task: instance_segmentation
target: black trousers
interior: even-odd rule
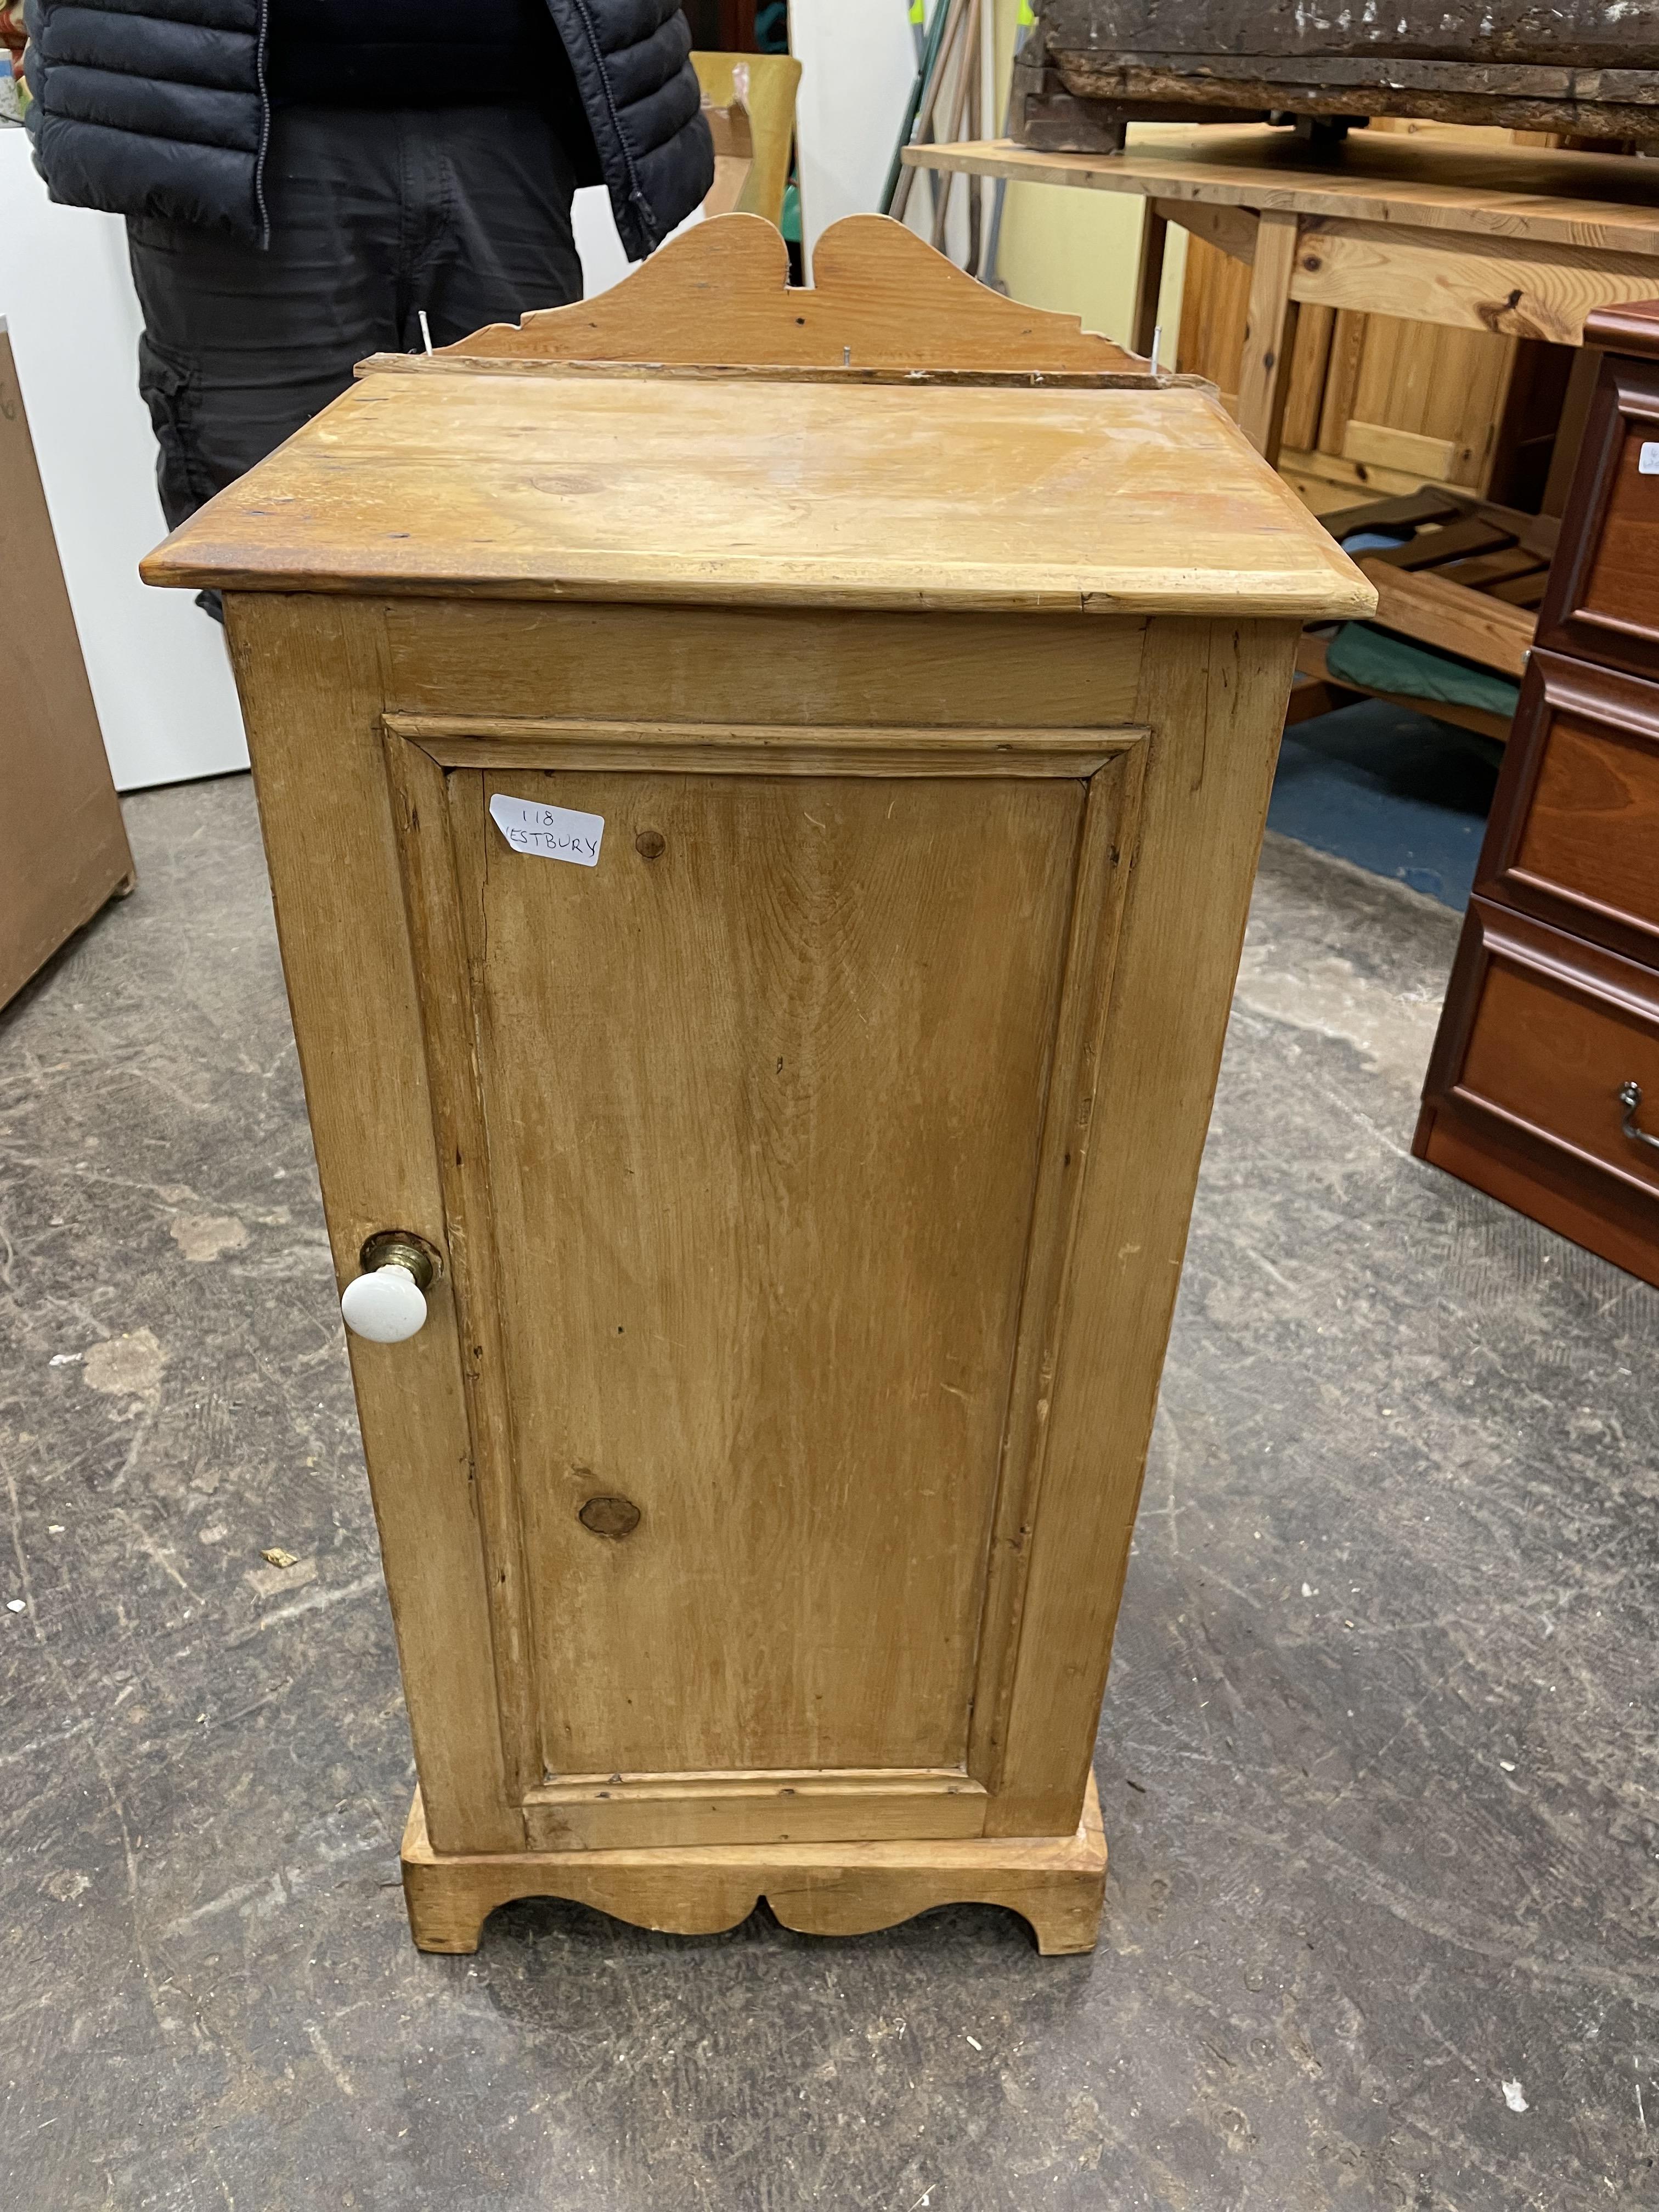
[[[269,453],[351,383],[353,363],[373,351],[410,350],[420,344],[417,311],[426,311],[434,345],[453,342],[486,324],[581,298],[583,280],[571,228],[574,167],[550,119],[535,109],[493,107],[398,111],[290,108],[276,112],[264,179],[271,231],[267,251],[204,228],[134,217],[128,223],[131,262],[143,319],[138,374],[158,442],[161,500],[170,528]]]

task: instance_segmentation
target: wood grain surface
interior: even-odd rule
[[[1431,232],[1404,236],[1396,225],[1314,217],[1304,222],[1291,282],[1291,297],[1305,302],[1565,345],[1580,343],[1586,316],[1610,301],[1643,300],[1659,285],[1659,262],[1645,252],[1593,250],[1522,235],[1501,239]]]
[[[666,243],[624,282],[592,300],[526,314],[519,325],[494,324],[441,351],[436,358],[617,361],[808,368],[1044,371],[1107,374],[1146,373],[1146,362],[1103,337],[1084,331],[1079,319],[1017,303],[983,287],[901,223],[879,215],[850,216],[830,226],[817,240],[810,287],[790,287],[787,252],[778,230],[757,216],[735,215],[702,222]]]
[[[1402,571],[1382,561],[1371,563],[1368,558],[1361,564],[1378,588],[1377,623],[1517,678],[1523,673],[1536,625],[1531,615],[1486,593],[1448,580],[1431,571]]]
[[[420,925],[429,1056],[440,1092],[478,1091],[439,1115],[489,1180],[456,1196],[494,1261],[462,1270],[463,1335],[483,1344],[503,1408],[478,1443],[511,1462],[480,1490],[521,1533],[541,1759],[547,1773],[948,1766],[965,1759],[971,1670],[1083,804],[1076,779],[899,781],[460,771],[447,776],[455,902],[471,922],[471,967],[435,913]],[[606,842],[591,871],[511,851],[487,813],[496,792],[601,815]],[[595,1538],[578,1514],[594,1492],[627,1497],[642,1516],[624,1540]],[[428,861],[410,892],[423,910],[441,874]]]
[[[1370,590],[1287,488],[1243,448],[1226,416],[1202,391],[927,389],[774,384],[755,388],[621,376],[593,383],[462,376],[367,378],[184,526],[143,566],[151,582],[568,599],[1123,612],[1218,610],[1313,620],[1370,611]]]
[[[904,159],[926,166],[1167,199],[1191,198],[1249,208],[1568,245],[1603,251],[1659,257],[1659,184],[1650,162],[1624,155],[1471,147],[1375,131],[1351,134],[1339,155],[1310,158],[1287,131],[1264,125],[1195,128],[1180,124],[1136,125],[1121,155],[1033,152],[1006,140],[908,149]]]
[[[571,1899],[635,1924],[672,1934],[710,1934],[734,1927],[764,1898],[782,1925],[802,1933],[842,1936],[886,1928],[942,1904],[984,1903],[1017,1911],[1028,1921],[1043,1955],[1087,1953],[1097,1940],[1108,1859],[1097,1794],[1091,1777],[1075,1832],[1059,1837],[675,1846],[508,1854],[443,1855],[433,1850],[417,1790],[401,1847],[404,1884],[414,1941],[424,1951],[455,1954],[476,1952],[487,1915],[507,1902],[538,1894]]]

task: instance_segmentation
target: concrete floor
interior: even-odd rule
[[[235,780],[140,797],[129,808],[141,878],[0,1022],[0,1460],[9,1520],[0,1615],[0,2206],[34,2212],[67,2207],[783,2212],[802,2206],[977,2212],[1062,2208],[1587,2207],[1654,2202],[1659,2110],[1653,1667],[1659,1296],[1407,1158],[1415,1098],[1457,926],[1444,908],[1282,841],[1269,842],[1209,1148],[1097,1761],[1112,1856],[1105,1933],[1096,1957],[1042,1962],[1016,1918],[964,1907],[854,1942],[800,1939],[758,1916],[714,1940],[660,1939],[551,1901],[498,1914],[476,1960],[422,1958],[406,1940],[395,1851],[411,1780],[407,1737],[249,791]]]

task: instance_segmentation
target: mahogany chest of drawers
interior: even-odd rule
[[[1586,322],[1586,340],[1607,349],[1586,430],[1430,1069],[1413,1150],[1419,1155],[1650,1282],[1659,1283],[1659,302],[1603,311]]]

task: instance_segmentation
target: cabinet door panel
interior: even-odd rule
[[[438,1111],[456,1140],[451,1230],[463,1337],[481,1365],[477,1445],[507,1463],[480,1479],[498,1574],[519,1581],[532,1777],[748,1776],[903,1771],[913,1791],[964,1762],[980,1613],[1087,786],[1075,775],[943,780],[465,770],[432,778],[446,821],[446,866],[410,867],[411,911],[453,898],[452,924],[425,914],[424,1014],[434,1089],[473,1091]],[[604,817],[599,865],[588,868],[510,848],[488,811],[497,793]],[[468,1198],[459,1155],[471,1143],[486,1156]]]

